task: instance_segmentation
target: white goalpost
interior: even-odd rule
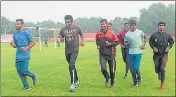
[[[39,37],[32,37],[34,38],[38,38],[39,40],[39,51],[43,50],[42,49],[41,47],[42,45],[41,34],[41,30],[48,30],[53,31],[54,38],[55,48],[57,48],[56,34],[56,29],[54,28],[43,27],[39,27],[38,29],[39,35]],[[25,27],[23,28],[31,29],[35,29],[36,31],[36,27]]]

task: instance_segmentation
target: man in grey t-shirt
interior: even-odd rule
[[[71,80],[70,92],[72,92],[79,86],[79,82],[76,69],[75,67],[75,63],[78,55],[79,49],[79,34],[81,38],[81,41],[80,46],[84,47],[84,37],[79,27],[75,26],[71,23],[73,23],[73,17],[70,15],[66,15],[64,19],[65,19],[65,22],[66,26],[61,29],[59,35],[61,36],[60,39],[61,42],[64,42],[65,39],[65,51],[66,59],[69,65],[69,68]]]

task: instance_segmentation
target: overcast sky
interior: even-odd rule
[[[175,1],[1,1],[1,16],[5,16],[6,17],[12,21],[16,21],[14,20],[18,18],[23,18],[25,22],[35,22],[33,23],[39,22],[50,19],[51,20],[53,20],[55,22],[64,22],[64,16],[67,14],[71,14],[74,18],[75,19],[79,17],[87,17],[89,18],[94,16],[95,17],[101,17],[110,20],[114,19],[114,17],[120,17],[124,18],[125,17],[129,18],[130,17],[135,16],[139,17],[140,13],[139,14],[139,10],[143,8],[147,8],[153,3],[161,2],[167,5],[171,3],[175,4]]]

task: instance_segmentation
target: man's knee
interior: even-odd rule
[[[162,68],[160,69],[161,73],[165,74],[166,70],[165,72],[165,68]]]
[[[155,60],[154,62],[155,66],[155,72],[158,73],[160,72],[160,65],[158,61],[159,60]]]
[[[107,72],[106,68],[101,68],[101,72],[103,73]]]
[[[161,79],[164,80],[165,80],[165,70],[163,69],[161,69]]]
[[[72,55],[71,53],[70,60],[70,65],[75,65],[75,64],[77,57],[78,54],[77,53],[73,53]]]
[[[159,64],[155,64],[155,72],[158,73],[160,72]]]
[[[104,72],[107,70],[106,65],[106,63],[104,62],[100,62],[101,67],[101,71]]]
[[[75,65],[69,65],[69,69],[72,70],[75,68]]]
[[[70,66],[74,66],[76,61],[76,59],[70,59],[70,63],[69,64]]]
[[[161,71],[157,68],[155,68],[155,72],[158,73]]]
[[[27,75],[27,72],[19,72],[19,74],[18,72],[19,76],[23,76]]]

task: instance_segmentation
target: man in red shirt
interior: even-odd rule
[[[109,86],[109,81],[111,78],[111,87],[114,87],[115,79],[116,66],[115,57],[115,46],[117,46],[118,42],[117,43],[117,38],[113,32],[112,34],[112,31],[108,29],[107,19],[106,21],[106,19],[102,19],[100,22],[101,26],[101,31],[96,34],[96,43],[97,47],[99,50],[99,58],[101,69],[101,71],[105,78],[106,79],[105,84],[107,86]],[[110,77],[107,71],[106,64],[107,60],[108,61],[110,72]]]
[[[124,76],[124,79],[126,79],[128,74],[129,69],[128,60],[128,54],[129,50],[128,45],[124,45],[124,37],[127,32],[128,32],[129,28],[129,27],[128,23],[125,23],[124,26],[124,30],[119,32],[118,35],[118,40],[121,47],[122,54],[124,63],[126,64],[126,72]]]

